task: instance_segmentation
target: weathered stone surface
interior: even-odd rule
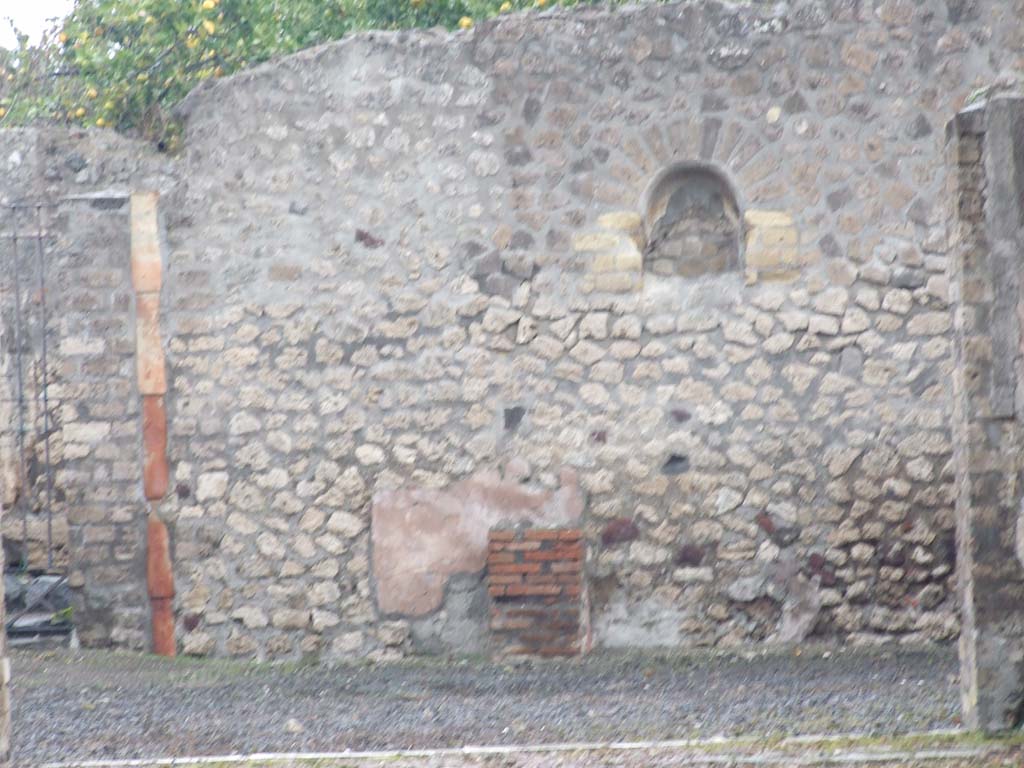
[[[205,502],[212,501],[223,498],[226,495],[230,478],[227,472],[221,471],[209,472],[199,476],[197,483],[195,494],[196,501]]]
[[[326,526],[327,530],[331,531],[347,538],[353,538],[366,528],[366,521],[356,515],[343,511],[338,511],[333,513],[327,521]]]
[[[951,124],[949,153],[955,169],[953,283],[963,301],[956,329],[955,407],[956,510],[958,542],[958,588],[964,628],[960,639],[962,705],[965,725],[997,733],[1020,727],[1024,718],[1024,562],[1019,558],[1023,497],[1018,478],[1024,470],[1024,404],[1020,382],[1024,381],[1024,336],[1021,331],[1024,302],[1020,288],[1024,275],[1020,254],[1024,246],[1024,97],[1000,97],[960,113]],[[947,327],[936,313],[925,313],[907,323],[918,334],[943,333]],[[922,604],[937,605],[943,597],[924,589],[917,595]],[[912,550],[910,559],[922,565],[929,562],[928,553]]]
[[[498,523],[526,522],[538,526],[578,524],[583,510],[583,500],[574,472],[563,471],[559,489],[552,491],[538,491],[517,483],[502,480],[497,473],[482,473],[442,490],[418,488],[379,492],[373,496],[371,534],[374,555],[373,568],[377,586],[376,599],[379,611],[417,617],[426,615],[440,606],[446,583],[454,574],[479,572],[484,566],[487,553],[487,534]]]
[[[764,576],[758,575],[739,578],[727,587],[726,592],[730,599],[739,602],[745,603],[753,601],[765,594],[766,584]]]
[[[793,557],[822,594],[815,631],[825,639],[948,640],[957,633],[951,578],[954,488],[949,424],[954,300],[959,307],[1013,295],[1014,285],[974,280],[944,292],[952,223],[942,191],[951,179],[935,135],[972,89],[1013,66],[1016,8],[1005,2],[977,0],[978,13],[952,21],[944,0],[921,0],[908,16],[888,2],[853,18],[851,2],[808,28],[800,4],[669,3],[627,12],[556,10],[544,17],[505,15],[476,36],[413,32],[364,35],[203,87],[182,104],[184,152],[172,158],[108,132],[0,131],[0,154],[10,195],[106,195],[77,201],[47,225],[56,244],[52,298],[60,406],[54,434],[67,558],[82,604],[82,642],[142,647],[147,643],[139,453],[130,213],[119,190],[164,190],[165,273],[147,337],[166,354],[169,489],[159,508],[173,535],[178,586],[195,601],[178,623],[182,645],[259,658],[301,655],[315,642],[325,656],[397,655],[450,642],[472,622],[429,613],[399,645],[375,599],[377,550],[369,533],[372,497],[405,486],[438,492],[499,466],[521,486],[552,489],[562,464],[579,471],[598,642],[681,645],[761,642],[797,616],[774,580],[750,603],[729,600],[729,586]],[[679,163],[717,174],[736,203],[735,220],[677,208],[688,222],[737,226],[742,269],[658,274],[646,200],[661,174]],[[973,340],[964,353],[976,365],[998,357],[1003,373],[977,386],[1003,395],[983,406],[1005,418],[1016,352]],[[600,542],[608,523],[634,520],[637,537],[617,545]],[[4,500],[31,497],[18,483],[10,461],[0,467]],[[46,529],[30,522],[27,549],[37,565]],[[231,617],[253,604],[268,618],[264,628]],[[670,43],[680,25],[700,32],[700,46]],[[668,227],[666,241],[716,252]],[[961,316],[966,328],[991,316],[987,309]],[[980,143],[963,147],[962,158],[984,153]],[[942,49],[907,62],[907,51]],[[1008,439],[991,424],[977,434]]]
[[[602,543],[606,546],[611,546],[617,544],[635,540],[639,535],[639,528],[633,520],[628,518],[619,518],[609,522],[602,531],[601,536]]]
[[[804,642],[812,632],[819,617],[822,605],[820,591],[805,579],[796,576],[788,582],[786,595],[782,608],[782,617],[776,632],[771,636],[770,641],[782,644],[792,644]]]
[[[11,720],[10,697],[9,685],[10,681],[10,664],[7,655],[7,639],[5,630],[0,636],[0,764],[7,764],[10,753]],[[0,579],[0,623],[6,626],[6,607],[8,600],[16,599],[18,595],[13,595],[8,592],[7,585],[8,579]],[[3,549],[0,549],[0,569],[6,574],[6,559]],[[0,502],[0,524],[5,513],[4,504]]]

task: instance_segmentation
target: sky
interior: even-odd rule
[[[32,42],[36,42],[52,17],[63,17],[69,13],[73,5],[73,0],[0,0],[0,47],[12,48],[16,43],[10,22],[12,18],[16,27],[30,36]]]

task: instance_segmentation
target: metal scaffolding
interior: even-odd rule
[[[34,514],[45,519],[45,569],[53,573],[55,566],[53,470],[51,452],[51,440],[55,421],[51,412],[49,341],[50,332],[47,305],[47,240],[44,220],[50,206],[40,203],[18,203],[4,205],[2,223],[6,225],[0,232],[0,298],[5,325],[13,330],[13,339],[8,332],[3,352],[13,370],[12,390],[6,396],[16,412],[12,426],[16,430],[14,443],[17,483],[14,507],[6,512],[20,518],[24,551],[23,570],[29,567],[30,520]]]

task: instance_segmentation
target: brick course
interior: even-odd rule
[[[583,572],[585,554],[581,530],[577,528],[537,529],[495,530],[490,532],[487,571],[488,593],[492,601],[490,627],[495,655],[575,656],[587,652],[589,644],[589,610]]]

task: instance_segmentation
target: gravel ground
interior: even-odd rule
[[[174,764],[179,768],[1020,768],[1024,761],[1024,753],[1018,744],[991,744],[980,747],[961,747],[939,743],[933,747],[923,744],[909,748],[889,745],[847,746],[836,749],[825,745],[793,747],[711,748],[703,749],[673,746],[624,750],[602,748],[547,751],[524,750],[498,754],[407,754],[370,757],[349,755],[332,757],[309,755],[294,757],[255,757],[239,762],[199,765],[180,762]],[[150,763],[145,768],[174,768],[166,763]]]
[[[832,732],[888,735],[957,727],[957,661],[954,649],[880,651],[806,649],[802,652],[730,654],[707,652],[665,655],[593,655],[586,660],[505,666],[479,661],[418,661],[380,665],[304,666],[161,658],[109,652],[12,652],[13,758],[15,766],[72,760],[265,752],[330,751],[580,741],[600,742],[728,736],[763,737]]]

